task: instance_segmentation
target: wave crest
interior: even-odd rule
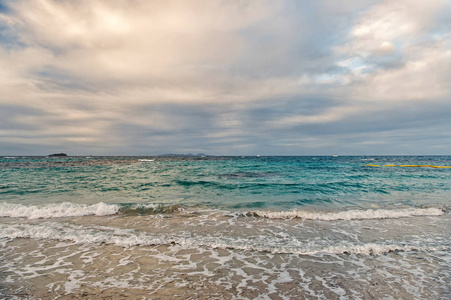
[[[55,203],[38,206],[34,205],[27,206],[27,205],[7,203],[0,203],[0,217],[26,218],[29,219],[44,219],[68,217],[76,217],[93,215],[96,216],[105,216],[118,214],[131,215],[168,214],[183,211],[182,207],[178,205],[146,204],[107,204],[102,202],[95,204],[77,204],[66,202],[62,203]]]
[[[393,252],[424,251],[449,251],[450,246],[439,242],[433,246],[415,241],[408,243],[354,243],[350,242],[328,243],[314,243],[307,242],[303,244],[282,246],[278,244],[263,245],[248,238],[232,239],[225,237],[204,236],[192,238],[185,235],[151,234],[128,229],[123,229],[101,226],[87,227],[49,222],[41,225],[17,224],[0,224],[0,239],[8,239],[27,238],[41,240],[69,241],[78,244],[112,244],[124,248],[140,246],[179,245],[185,247],[206,247],[214,249],[232,249],[242,251],[252,251],[272,253],[283,253],[303,255],[338,254],[354,254],[377,255]]]
[[[403,209],[380,209],[358,210],[352,210],[336,212],[312,212],[299,210],[283,211],[253,211],[246,214],[249,216],[253,216],[271,219],[287,219],[298,218],[310,220],[321,220],[325,221],[344,220],[376,219],[392,219],[419,216],[439,216],[444,214],[444,210],[437,208],[407,208]]]
[[[55,203],[42,206],[36,206],[34,205],[28,206],[20,204],[4,203],[0,203],[0,217],[11,217],[18,218],[37,219],[42,218],[44,219],[51,218],[72,217],[94,215],[99,216],[113,215],[119,212],[120,207],[117,205],[106,204],[102,202],[95,204],[76,204],[65,202],[63,203]]]

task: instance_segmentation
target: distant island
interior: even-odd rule
[[[194,154],[190,153],[186,154],[178,154],[171,153],[167,154],[161,154],[157,156],[187,156],[196,157],[209,156],[209,155],[202,153]]]
[[[55,153],[57,154],[53,154],[47,155],[50,157],[67,157],[68,155],[64,153]]]

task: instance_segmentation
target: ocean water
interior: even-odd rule
[[[451,299],[451,168],[437,168],[451,165],[451,156],[253,157],[208,157],[0,157],[0,297],[8,299],[76,299],[82,298],[111,299]]]

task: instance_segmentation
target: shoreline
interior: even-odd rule
[[[402,299],[445,299],[449,294],[450,278],[442,275],[449,269],[437,253],[433,254],[421,251],[391,252],[380,254],[321,254],[313,255],[279,254],[218,248],[192,247],[180,245],[140,246],[125,248],[109,244],[79,244],[58,241],[25,239],[21,238],[6,242],[0,251],[6,265],[0,268],[0,273],[4,280],[0,288],[0,296],[24,299],[123,299],[128,298],[165,299],[252,299],[256,297],[272,299],[316,299],[322,297],[328,299],[356,298],[367,299],[380,299],[389,295]],[[402,267],[407,263],[416,268],[411,269]],[[430,264],[424,265],[426,259]]]

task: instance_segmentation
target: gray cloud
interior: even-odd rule
[[[154,154],[170,152],[206,152],[216,154],[330,154],[336,152],[352,154],[387,154],[450,153],[451,139],[443,130],[450,132],[449,107],[451,68],[451,46],[449,32],[451,8],[448,1],[348,1],[339,5],[334,1],[290,1],[239,3],[219,0],[209,1],[171,1],[163,3],[135,0],[132,5],[127,1],[85,1],[22,0],[1,2],[0,13],[0,154],[46,154],[57,150],[75,154]]]

